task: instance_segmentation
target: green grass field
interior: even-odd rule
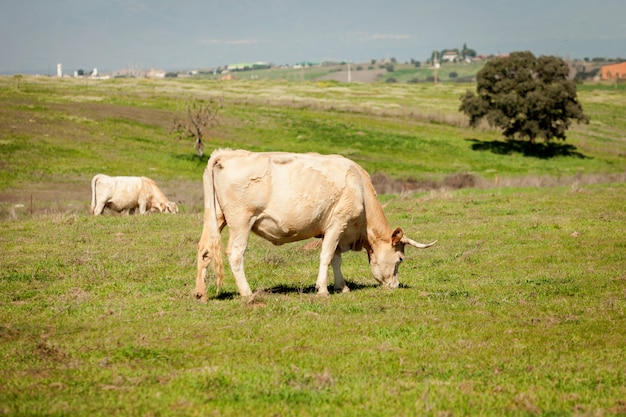
[[[484,127],[471,131],[456,110],[465,87],[453,84],[428,85],[250,82],[111,80],[107,81],[23,78],[18,88],[13,77],[0,80],[0,414],[16,416],[205,415],[355,416],[550,415],[610,416],[626,414],[626,115],[626,92],[622,87],[582,86],[578,92],[592,123],[574,127],[552,154],[526,155],[519,143],[505,143],[497,132]],[[402,226],[413,239],[439,242],[427,251],[409,248],[400,272],[401,288],[387,291],[375,285],[364,253],[346,253],[342,267],[352,292],[320,299],[314,291],[320,249],[307,249],[306,242],[277,247],[253,236],[246,255],[246,271],[255,294],[249,301],[239,298],[229,269],[219,297],[212,281],[207,304],[192,300],[197,242],[202,229],[201,176],[206,161],[193,156],[193,141],[176,141],[167,130],[189,97],[224,97],[224,118],[205,146],[341,153],[395,180],[440,186],[415,192],[379,196],[392,226]],[[148,175],[159,182],[166,194],[180,202],[181,215],[88,216],[89,180],[97,172],[115,175]],[[475,188],[440,188],[447,178],[464,173],[479,179]]]
[[[296,68],[290,67],[276,67],[268,69],[259,69],[243,71],[236,71],[228,74],[238,80],[285,81],[315,81],[327,78],[338,72],[348,73],[348,63],[340,64]],[[433,82],[435,75],[435,69],[430,65],[425,63],[418,68],[408,63],[395,63],[390,66],[378,63],[374,64],[370,63],[350,63],[350,70],[354,81],[361,79],[361,74],[370,71],[375,71],[378,75],[373,81],[386,82],[391,78],[400,83]],[[471,63],[443,63],[436,71],[438,81],[455,82],[470,82],[475,78],[476,74],[483,66],[485,62],[475,62]],[[214,74],[211,72],[198,75],[193,78],[220,79],[226,74]],[[341,77],[347,81],[347,75]],[[392,67],[392,71],[387,70]]]

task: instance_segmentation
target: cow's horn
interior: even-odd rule
[[[433,241],[433,242],[425,244],[417,242],[405,236],[403,236],[402,241],[404,243],[417,248],[428,248],[434,245],[437,241],[438,240]]]

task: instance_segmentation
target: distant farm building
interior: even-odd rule
[[[622,79],[626,79],[626,62],[622,62],[622,63],[610,65],[602,66],[601,71],[601,76],[602,80]]]
[[[454,51],[444,51],[441,57],[441,61],[444,62],[454,62],[459,59],[459,55],[458,52]]]

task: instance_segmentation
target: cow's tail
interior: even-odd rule
[[[218,204],[215,191],[214,172],[218,163],[218,158],[214,155],[210,159],[205,170],[203,178],[205,208],[204,217],[204,222],[203,239],[205,239],[206,248],[205,249],[214,274],[216,278],[217,294],[222,284],[224,273],[223,268],[222,253],[221,236],[218,223],[218,217],[217,208]]]
[[[96,188],[97,182],[100,178],[100,174],[98,174],[93,177],[91,181],[91,188],[92,196],[90,209],[89,213],[93,216],[96,205]]]

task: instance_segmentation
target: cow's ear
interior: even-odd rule
[[[393,232],[391,236],[391,246],[395,246],[399,243],[400,243],[404,235],[402,228],[398,227]]]

